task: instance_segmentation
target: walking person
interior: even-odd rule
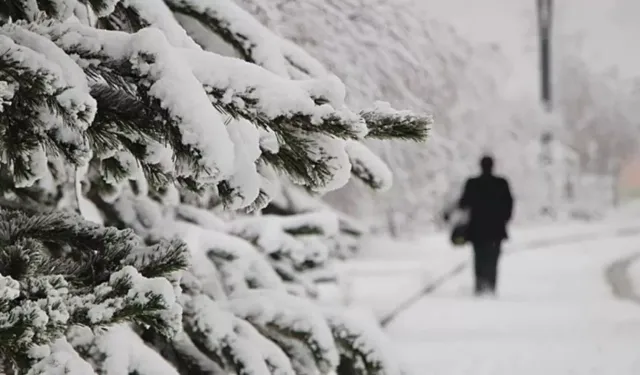
[[[485,156],[480,159],[481,174],[466,181],[463,193],[458,203],[459,208],[468,212],[469,219],[466,231],[466,238],[473,246],[474,255],[475,295],[495,294],[496,290],[498,265],[502,241],[508,238],[507,231],[507,224],[511,218],[513,207],[513,200],[507,179],[493,175],[494,159],[489,156]]]

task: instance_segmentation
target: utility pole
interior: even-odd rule
[[[551,71],[551,36],[552,16],[553,0],[537,0],[537,10],[539,30],[540,50],[540,67],[541,89],[541,98],[546,110],[550,112],[552,108]]]
[[[541,97],[542,103],[547,113],[551,114],[552,110],[551,40],[552,12],[552,0],[536,0],[539,32],[540,52],[540,81]],[[554,149],[555,145],[553,132],[549,129],[541,135],[541,167],[543,171],[547,190],[546,202],[541,206],[541,214],[555,219],[556,206],[559,202],[555,198],[555,193],[556,187],[553,174],[554,164],[558,162],[554,157]],[[554,128],[549,123],[550,128]]]
[[[551,218],[555,218],[556,214],[556,205],[560,203],[556,198],[556,188],[553,177],[554,172],[555,152],[555,143],[551,132],[544,132],[541,137],[540,142],[540,165],[547,188],[546,196],[544,197],[545,201],[542,205],[540,213],[544,216]]]

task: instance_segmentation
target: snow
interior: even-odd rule
[[[18,298],[20,294],[20,283],[9,276],[0,275],[0,300],[3,303],[9,303],[9,301],[14,300]]]
[[[420,232],[432,224],[441,200],[454,190],[458,180],[475,171],[477,159],[482,151],[491,150],[496,152],[501,172],[513,178],[515,192],[519,199],[518,214],[526,219],[539,215],[541,181],[534,173],[539,167],[529,165],[538,156],[523,155],[522,150],[531,142],[538,142],[540,133],[548,122],[531,90],[505,96],[505,90],[521,77],[527,78],[527,88],[537,87],[532,80],[536,59],[530,52],[535,50],[533,29],[535,2],[495,0],[483,5],[466,0],[453,0],[449,2],[427,1],[365,2],[346,0],[272,3],[267,1],[238,0],[271,29],[297,43],[320,60],[344,81],[348,94],[348,103],[359,109],[368,107],[373,100],[384,99],[399,107],[415,109],[435,108],[437,122],[426,145],[397,143],[371,143],[370,147],[394,170],[394,185],[386,195],[370,194],[367,188],[349,187],[331,196],[331,201],[353,215],[381,227],[390,226],[389,222],[396,222],[389,212],[406,214],[407,218],[397,224],[405,232]],[[524,53],[527,59],[514,61],[508,56],[515,49]],[[558,182],[565,180],[566,174],[557,167],[554,172]],[[487,18],[464,13],[470,6]],[[493,40],[482,40],[486,34],[494,34]],[[527,33],[526,40],[518,39]]]
[[[144,161],[149,164],[153,165],[157,165],[162,171],[167,173],[173,171],[173,153],[170,147],[162,144],[153,140],[146,139],[147,146],[146,150],[147,154],[145,156]]]
[[[269,129],[259,128],[260,138],[260,146],[263,151],[272,153],[274,154],[278,152],[280,145],[276,133]]]
[[[236,316],[244,318],[253,324],[265,329],[271,328],[283,332],[289,332],[295,336],[302,338],[303,344],[308,347],[320,371],[324,373],[338,365],[339,358],[332,334],[323,316],[312,302],[304,298],[300,298],[275,291],[252,290],[228,301],[230,308]]]
[[[259,287],[273,289],[283,289],[282,281],[267,261],[250,243],[228,234],[211,230],[207,230],[185,222],[169,221],[157,229],[169,238],[176,237],[185,239],[196,262],[207,260],[215,265],[228,294],[241,293],[248,289],[249,284]],[[205,263],[196,265],[197,272],[205,277],[211,266]]]
[[[190,37],[200,46],[205,50],[210,51],[214,51],[222,55],[227,56],[242,58],[241,54],[236,49],[208,27],[197,19],[189,15],[181,13],[174,13],[174,17],[187,32]]]
[[[346,88],[338,77],[327,72],[319,62],[291,43],[270,32],[254,18],[232,2],[170,1],[167,6],[162,1],[148,2],[129,0],[120,4],[135,11],[150,26],[132,34],[115,31],[100,30],[81,24],[77,18],[64,23],[48,22],[15,27],[14,31],[28,36],[38,43],[31,43],[61,65],[64,73],[83,85],[77,94],[70,90],[59,96],[60,104],[69,108],[69,117],[87,122],[80,130],[85,130],[93,118],[90,105],[81,101],[81,92],[87,92],[87,79],[81,68],[110,64],[114,61],[128,61],[133,74],[142,88],[166,110],[172,126],[181,133],[180,141],[196,157],[201,170],[195,171],[178,155],[173,155],[171,149],[152,142],[144,159],[171,176],[175,170],[179,177],[195,177],[201,183],[228,183],[231,193],[226,202],[229,208],[254,208],[265,205],[273,190],[273,173],[263,166],[245,168],[259,157],[246,131],[236,132],[231,140],[230,130],[218,110],[237,112],[255,122],[254,126],[265,126],[265,122],[278,124],[272,136],[264,137],[261,132],[259,143],[263,151],[273,152],[280,147],[274,133],[302,130],[297,136],[310,143],[306,157],[326,165],[328,173],[316,175],[304,183],[323,193],[341,188],[348,181],[352,167],[345,149],[345,141],[336,138],[364,138],[369,130],[363,118],[345,106]],[[196,14],[207,20],[212,31],[231,30],[232,36],[226,35],[227,41],[251,56],[243,56],[256,64],[203,51],[187,34],[168,8],[179,13]],[[64,142],[79,141],[83,137],[68,129],[59,129],[58,136]],[[120,151],[118,158],[126,161],[131,176],[137,175],[130,155]],[[375,164],[373,154],[368,163],[359,163],[359,170]],[[117,150],[102,150],[102,157],[114,155]],[[112,11],[115,2],[96,12]],[[171,155],[181,164],[174,167],[170,164]],[[112,192],[118,194],[121,186],[115,185]],[[315,137],[311,134],[300,134],[309,132],[322,133]],[[246,150],[235,150],[243,145],[248,146]],[[37,165],[45,165],[44,160],[37,160]]]
[[[407,374],[540,374],[560,375],[573,374],[637,374],[640,368],[635,342],[640,335],[640,306],[629,300],[618,299],[613,295],[611,281],[604,275],[610,266],[621,259],[635,259],[627,268],[636,297],[640,290],[640,250],[637,245],[640,234],[637,208],[628,207],[617,212],[612,212],[605,221],[592,223],[560,222],[544,226],[514,227],[502,259],[499,277],[499,295],[495,298],[479,299],[472,297],[472,274],[468,268],[458,274],[445,277],[452,269],[470,260],[469,248],[454,248],[449,244],[446,232],[404,242],[377,237],[366,240],[360,257],[348,261],[341,269],[340,274],[347,278],[350,307],[357,310],[361,321],[375,322],[421,292],[422,288],[444,277],[445,281],[426,295],[416,298],[397,315],[386,328],[392,351],[400,355],[401,367],[408,369]]]
[[[15,186],[19,188],[24,188],[32,186],[36,181],[43,178],[47,173],[47,156],[44,149],[38,144],[34,149],[30,150],[31,152],[23,158],[28,170],[31,175],[30,177],[23,177],[21,181],[16,181]]]
[[[277,191],[280,185],[280,175],[276,171],[274,167],[264,161],[258,161],[258,171],[260,175],[261,179],[261,193],[265,196],[267,200],[263,206],[264,207],[255,207],[260,209],[264,208],[270,202],[277,193]]]
[[[355,309],[342,310],[337,312],[327,309],[325,314],[330,325],[338,342],[342,340],[353,342],[353,346],[355,350],[360,355],[354,356],[365,363],[359,364],[370,371],[370,373],[376,370],[389,375],[399,375],[403,374],[403,364],[398,361],[399,356],[388,337],[380,328],[375,320],[371,320],[359,310]]]
[[[22,4],[24,15],[25,13],[26,18],[31,20],[35,19],[37,14],[39,10],[38,5],[36,0],[27,0]]]
[[[631,284],[631,286],[634,292],[634,297],[640,302],[640,256],[633,259],[627,271]]]
[[[102,1],[98,4],[101,4],[96,8],[98,9],[93,9],[95,12],[97,17],[105,17],[112,13],[115,9],[116,4],[121,0],[104,0],[106,1]]]
[[[315,99],[322,99],[327,101],[330,103],[340,104],[345,102],[346,92],[346,88],[340,79],[334,75],[328,75],[325,79],[315,78],[300,81],[300,86],[307,91],[310,96]]]
[[[311,56],[307,51],[295,43],[285,38],[280,38],[280,48],[285,58],[289,63],[288,71],[291,77],[295,79],[301,79],[309,76],[314,77],[318,77],[326,75],[327,71],[320,61]]]
[[[232,210],[247,207],[258,198],[261,186],[261,179],[258,173],[256,163],[261,154],[259,146],[259,133],[256,127],[248,121],[244,119],[235,120],[230,118],[229,124],[227,127],[229,134],[235,146],[235,157],[234,173],[227,181],[228,187],[232,192],[225,203],[228,209]]]
[[[116,374],[135,373],[148,375],[160,373],[170,375],[177,375],[178,373],[160,354],[150,347],[126,324],[120,324],[97,333],[92,332],[88,327],[74,326],[67,335],[69,342],[86,355],[85,359],[89,361],[98,373],[112,373]]]
[[[171,46],[162,32],[153,28],[147,28],[133,34],[114,31],[98,30],[78,24],[63,24],[36,28],[35,31],[55,36],[54,42],[66,50],[78,50],[93,56],[109,60],[116,59],[123,59],[131,62],[133,71],[147,84],[148,94],[159,101],[176,123],[182,136],[180,140],[184,145],[193,147],[198,150],[200,166],[208,172],[205,176],[199,175],[204,182],[218,181],[232,174],[233,168],[233,154],[234,146],[227,132],[225,124],[219,113],[211,104],[200,83],[193,74],[188,63],[181,54],[176,53],[176,47]],[[188,169],[182,170],[178,168],[181,175],[189,176],[196,172]]]
[[[133,266],[124,266],[118,271],[111,274],[109,281],[98,286],[94,289],[94,293],[79,297],[75,296],[69,299],[71,312],[86,310],[85,314],[89,322],[96,325],[110,323],[131,306],[143,306],[152,309],[146,312],[153,315],[159,326],[155,328],[168,337],[172,337],[182,329],[181,320],[182,309],[177,300],[174,289],[168,279],[163,277],[145,278]],[[124,287],[127,294],[119,297],[118,293],[122,293]]]
[[[0,81],[0,112],[4,112],[6,106],[10,105],[13,98],[18,87],[14,84],[4,81]]]
[[[504,257],[501,267],[499,296],[495,299],[476,300],[470,296],[471,279],[468,273],[452,280],[399,316],[387,330],[408,364],[419,371],[425,369],[435,374],[548,374],[552,375],[579,374],[636,374],[640,369],[635,342],[640,335],[640,308],[632,303],[615,299],[602,275],[605,267],[617,259],[638,251],[635,238],[612,238],[592,241],[579,245],[558,245]]]
[[[125,7],[130,7],[136,10],[139,15],[143,19],[152,27],[160,29],[167,38],[167,39],[173,46],[186,48],[201,49],[199,45],[188,35],[186,31],[178,22],[166,4],[163,0],[121,0],[121,4]]]
[[[229,312],[222,309],[220,305],[204,296],[201,295],[188,299],[185,311],[185,317],[186,329],[193,333],[192,338],[199,341],[205,352],[212,353],[216,356],[222,355],[229,358],[225,359],[241,363],[245,373],[253,375],[270,375],[267,364],[284,367],[276,367],[276,371],[280,371],[284,374],[290,374],[290,365],[283,363],[280,353],[275,349],[273,344],[269,345],[266,341],[258,338],[260,334],[248,323],[237,318]]]
[[[255,218],[241,218],[230,223],[230,233],[253,243],[262,251],[266,254],[272,254],[278,252],[282,252],[286,254],[299,248],[300,244],[291,236],[284,232],[284,228],[276,221],[265,220],[260,216]]]
[[[321,267],[328,264],[334,239],[339,234],[339,224],[338,217],[331,212],[314,212],[305,214],[287,216],[265,215],[238,219],[231,222],[229,226],[229,232],[252,243],[271,260],[272,265],[277,268],[278,272],[283,272],[296,279],[296,283],[303,283],[309,292],[313,289],[311,280],[305,282],[304,278],[295,276],[300,270],[309,268],[309,263],[316,267]]]
[[[182,308],[177,302],[177,298],[173,287],[167,278],[160,277],[152,278],[144,278],[132,267],[124,267],[121,272],[127,274],[132,284],[132,288],[128,291],[127,297],[133,305],[137,306],[150,304],[154,300],[159,305],[161,309],[157,315],[164,323],[163,327],[164,333],[169,337],[173,336],[182,329],[181,320]]]
[[[278,375],[294,375],[295,372],[289,359],[284,351],[264,336],[254,330],[255,334],[251,337],[259,347],[269,368],[270,368],[271,374]]]
[[[51,42],[42,37],[18,27],[9,27],[1,32],[5,35],[0,36],[0,44],[3,56],[16,64],[18,76],[22,76],[26,73],[33,74],[37,71],[45,86],[35,99],[42,104],[43,96],[56,94],[56,99],[63,113],[59,113],[43,105],[35,109],[37,117],[43,120],[40,128],[36,127],[30,130],[35,134],[42,135],[47,132],[51,132],[60,146],[65,147],[65,151],[71,153],[73,158],[80,163],[86,162],[88,155],[87,141],[82,133],[86,130],[95,115],[96,103],[94,99],[89,96],[87,82],[83,77],[78,77],[78,66],[57,47]],[[53,155],[47,155],[41,145],[36,145],[33,149],[31,154],[23,157],[30,168],[30,175],[23,176],[21,181],[16,181],[17,185],[23,187],[32,185],[36,181],[46,175],[46,166],[48,158]],[[19,90],[20,80],[11,83],[17,85],[15,89]],[[27,46],[14,43],[13,39],[17,40]],[[10,155],[17,159],[21,155]]]
[[[362,242],[360,256],[338,265],[339,273],[343,276],[346,287],[346,296],[353,304],[370,308],[378,318],[384,318],[398,306],[414,297],[424,286],[438,281],[457,267],[465,264],[470,260],[468,247],[455,248],[450,245],[448,234],[440,232],[411,240],[399,241],[377,236],[369,237]],[[640,226],[630,219],[629,214],[621,217],[616,212],[607,220],[598,223],[564,222],[542,225],[515,227],[511,229],[510,238],[504,245],[505,252],[516,251],[558,243],[581,243],[585,241],[614,236],[639,229]]]
[[[18,44],[28,48],[38,53],[43,57],[59,66],[60,72],[64,79],[69,85],[78,89],[88,96],[89,92],[89,86],[85,74],[81,68],[76,64],[72,58],[50,40],[33,32],[17,26],[2,28],[1,33],[9,37]]]
[[[43,359],[39,361],[28,370],[27,375],[92,375],[96,374],[90,364],[83,360],[65,339],[56,339],[47,349],[41,348],[40,350],[31,352],[36,358],[43,357]]]
[[[319,194],[325,194],[328,192],[336,190],[344,186],[350,180],[351,164],[345,146],[347,141],[341,139],[337,139],[323,134],[317,134],[315,137],[305,136],[300,137],[305,139],[310,142],[307,146],[307,154],[312,161],[325,163],[330,174],[329,176],[323,176],[317,184],[311,188]]]
[[[43,359],[33,371],[47,373],[96,373],[176,374],[175,370],[125,323],[105,328],[104,324],[135,321],[137,329],[154,329],[171,345],[175,336],[228,370],[250,374],[333,373],[340,360],[336,341],[340,341],[340,351],[354,351],[365,363],[389,363],[369,329],[341,315],[325,316],[310,298],[314,279],[301,272],[312,268],[317,279],[331,273],[330,262],[341,233],[341,218],[328,212],[277,219],[264,217],[255,238],[241,238],[225,232],[232,226],[210,214],[181,206],[178,190],[171,190],[171,204],[156,195],[143,173],[148,163],[172,177],[192,177],[199,182],[229,189],[228,208],[258,207],[278,188],[276,171],[259,158],[262,152],[277,152],[300,142],[290,155],[318,162],[304,167],[319,180],[303,181],[321,193],[345,186],[352,172],[345,139],[363,138],[369,133],[365,119],[345,106],[346,91],[342,82],[302,49],[272,33],[231,1],[179,0],[157,1],[108,0],[90,4],[65,22],[50,19],[3,28],[1,41],[24,60],[17,61],[48,79],[45,96],[57,96],[49,102],[57,111],[34,113],[45,126],[35,132],[51,131],[57,141],[77,154],[65,172],[76,171],[74,184],[78,208],[98,228],[108,220],[133,228],[122,236],[138,234],[149,244],[161,238],[184,238],[197,264],[186,272],[156,277],[170,248],[165,242],[144,248],[130,237],[120,253],[107,245],[106,261],[117,259],[107,281],[89,291],[68,286],[61,275],[30,279],[2,292],[5,299],[13,298],[20,286],[27,299],[9,313],[31,322],[18,339],[38,344],[56,339],[55,334],[68,333],[68,337],[47,347],[38,345],[28,354]],[[150,131],[132,135],[118,119],[107,119],[110,135],[127,139],[107,150],[88,150],[88,140],[113,141],[90,132],[97,105],[89,93],[101,85],[117,91],[120,85],[109,79],[111,74],[136,82],[126,87],[136,89],[145,104],[158,105],[158,119],[171,129],[165,133],[166,139],[147,142],[146,137],[163,138]],[[165,4],[186,12],[201,11],[200,19],[209,17],[209,28],[230,29],[246,57],[264,67],[202,51],[177,22]],[[116,5],[131,8],[147,26],[136,32],[108,31],[81,24],[114,11]],[[109,212],[102,212],[83,196],[98,178],[113,186]],[[27,185],[42,177],[59,178],[56,170],[47,171],[47,149],[40,145],[23,160],[36,175]],[[67,15],[81,5],[74,0],[59,0],[47,5]],[[103,157],[119,164],[123,171],[107,176]],[[277,250],[289,257],[279,264],[271,264],[270,255]],[[3,101],[13,99],[14,87],[2,86]],[[108,26],[129,28],[119,14]],[[47,181],[54,188],[72,181],[71,172],[62,181]],[[24,4],[34,17],[38,2],[27,0]],[[301,286],[303,298],[286,293]],[[92,154],[101,166],[85,163]],[[3,322],[15,317],[3,312]],[[290,144],[279,144],[291,134]],[[128,181],[137,181],[135,190]]]
[[[280,39],[262,25],[256,19],[233,2],[229,0],[221,0],[214,2],[209,2],[205,0],[171,0],[167,2],[175,9],[179,11],[182,9],[188,10],[185,13],[192,11],[202,15],[214,21],[208,24],[223,23],[233,33],[239,35],[244,42],[241,46],[242,52],[251,54],[251,58],[259,64],[279,75],[286,76],[287,72],[286,67],[286,62],[282,54],[278,53],[279,49]]]
[[[376,101],[373,107],[362,111],[361,114],[371,129],[369,135],[375,138],[387,138],[394,134],[398,134],[400,139],[412,139],[411,134],[417,133],[422,134],[427,132],[434,121],[432,115],[426,115],[418,116],[411,111],[407,110],[395,110],[388,102]],[[407,131],[411,129],[414,131],[407,134],[399,134]]]
[[[313,130],[322,131],[321,122],[326,119],[338,120],[351,132],[360,137],[366,135],[366,123],[356,114],[344,107],[344,85],[334,76],[303,81],[294,81],[276,75],[261,67],[236,58],[221,56],[214,53],[182,49],[181,54],[188,62],[194,74],[204,85],[225,92],[224,97],[216,98],[222,105],[235,104],[249,112],[254,116],[262,115],[269,119],[276,119],[281,116],[288,119],[297,114],[309,117]],[[315,93],[328,102],[319,105],[314,102]],[[244,103],[255,101],[255,104]],[[217,69],[210,69],[215,65]]]
[[[225,232],[227,231],[228,224],[223,220],[207,210],[188,205],[180,204],[175,209],[178,218],[185,221],[194,223],[203,228],[209,230]]]
[[[167,43],[163,34],[158,29],[143,29],[131,37],[131,50],[129,60],[137,71],[149,80],[149,94],[161,101],[163,107],[169,110],[171,114],[180,124],[179,128],[182,134],[182,142],[197,149],[202,153],[200,162],[215,181],[219,181],[230,174],[232,170],[233,154],[234,146],[226,130],[225,124],[220,115],[210,104],[208,99],[204,94],[201,83],[192,75],[188,74],[190,70],[183,59]],[[150,53],[155,57],[152,62],[143,56]],[[189,171],[185,171],[186,175],[191,175]]]
[[[372,188],[382,192],[386,191],[390,189],[393,181],[393,174],[387,165],[376,155],[368,148],[361,143],[350,139],[346,144],[346,151],[349,157],[350,162],[352,166],[352,172],[368,183]]]
[[[316,230],[324,235],[329,236],[338,234],[339,230],[339,221],[337,216],[334,212],[328,211],[324,212],[318,211],[309,213],[292,216],[263,215],[262,217],[277,221],[282,225],[283,230],[288,231],[293,231],[307,229],[312,230]]]

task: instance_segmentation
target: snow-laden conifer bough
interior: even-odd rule
[[[399,374],[403,372],[375,333],[338,309],[319,304],[314,281],[337,260],[351,254],[363,229],[353,220],[337,213],[310,197],[343,186],[352,174],[378,190],[390,186],[391,172],[362,142],[367,139],[425,140],[431,117],[393,109],[382,102],[359,114],[344,105],[345,89],[341,81],[294,44],[275,35],[229,0],[6,0],[0,4],[0,249],[0,373],[17,374]],[[236,57],[219,55],[219,50],[231,50]]]

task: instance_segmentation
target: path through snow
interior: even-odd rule
[[[500,296],[494,300],[478,300],[470,296],[472,280],[469,271],[455,278],[421,300],[397,318],[389,327],[388,332],[414,374],[447,375],[540,375],[635,375],[640,374],[640,305],[616,299],[605,276],[605,269],[616,260],[640,251],[640,237],[622,237],[569,245],[552,246],[539,250],[514,254],[504,258],[501,268]]]

